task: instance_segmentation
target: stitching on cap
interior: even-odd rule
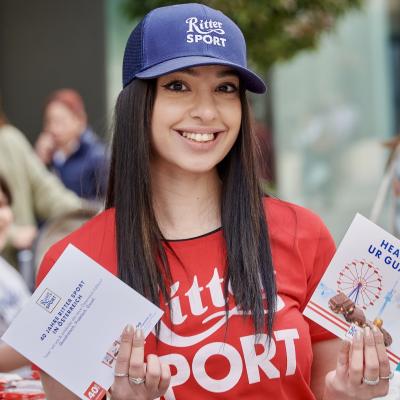
[[[207,20],[207,10],[205,6],[206,5],[201,4],[200,7],[201,5],[201,9],[203,12],[203,19],[206,20]],[[205,53],[203,52],[202,51],[202,55],[209,54],[210,48],[211,45],[210,45],[206,43],[205,42],[207,51]]]

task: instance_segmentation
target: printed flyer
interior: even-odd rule
[[[113,382],[113,371],[120,344],[120,334],[128,323],[143,330],[147,337],[164,312],[72,245],[69,245],[49,273],[36,290],[28,303],[18,315],[2,338],[6,342],[82,399],[101,400]]]
[[[396,367],[400,361],[400,339],[397,335],[400,331],[400,240],[390,234],[361,215],[357,214],[344,237],[324,275],[304,311],[305,315],[341,338],[352,336],[358,327],[375,326],[382,331],[389,358],[392,366]]]

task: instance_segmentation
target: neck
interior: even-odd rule
[[[156,218],[160,228],[165,238],[170,239],[181,239],[199,236],[221,227],[220,203],[221,191],[221,184],[216,169],[203,174],[195,174],[184,172],[176,172],[176,173],[156,171],[152,169],[152,179],[153,201]]]

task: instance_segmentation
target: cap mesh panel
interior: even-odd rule
[[[144,18],[136,27],[131,34],[128,40],[125,51],[123,67],[123,86],[125,87],[135,77],[136,73],[140,71],[143,65],[143,34]]]

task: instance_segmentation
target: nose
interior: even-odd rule
[[[203,122],[209,122],[214,121],[218,114],[218,110],[216,100],[213,95],[213,94],[206,90],[202,90],[197,92],[193,97],[191,106],[190,107],[190,117],[201,120]]]

